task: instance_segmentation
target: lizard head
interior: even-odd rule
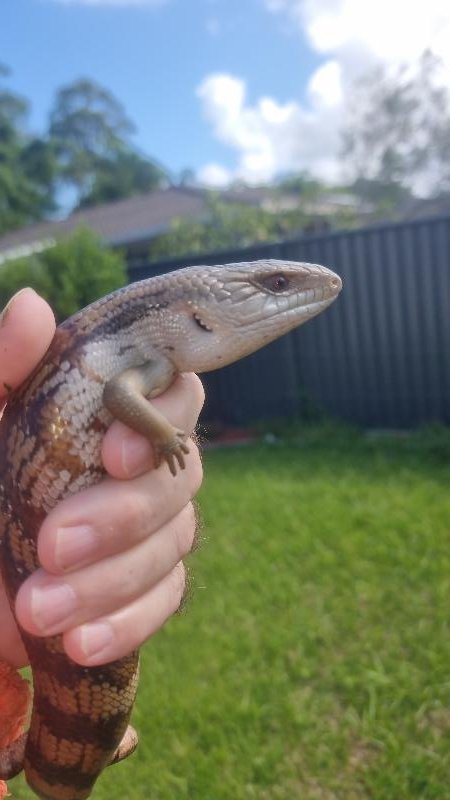
[[[327,268],[315,264],[270,260],[210,267],[192,267],[179,272],[180,279],[190,287],[175,303],[182,334],[177,343],[177,367],[182,370],[208,371],[223,366],[256,350],[315,316],[331,304],[342,288],[341,278]]]

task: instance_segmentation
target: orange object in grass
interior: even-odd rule
[[[13,742],[23,733],[27,719],[31,701],[31,691],[28,683],[10,664],[0,660],[0,750]],[[8,794],[7,783],[0,779],[0,800]]]

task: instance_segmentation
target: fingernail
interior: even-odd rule
[[[114,634],[112,626],[106,622],[97,622],[91,624],[85,625],[80,628],[80,647],[86,659],[99,658],[103,652],[109,648],[114,638]]]
[[[122,445],[122,467],[127,477],[133,477],[142,473],[148,466],[151,460],[152,450],[150,443],[145,439],[136,435],[131,434],[123,438]]]
[[[42,633],[49,634],[59,631],[61,623],[69,617],[77,607],[77,600],[75,592],[69,585],[60,583],[60,584],[33,588],[31,592],[31,611],[33,620],[36,626]]]
[[[3,310],[0,315],[0,328],[4,324],[11,309],[16,300],[22,293],[29,290],[30,292],[30,287],[24,287],[17,292],[12,296]]]
[[[67,570],[81,565],[95,552],[98,542],[98,535],[94,529],[89,525],[60,527],[56,532],[55,551],[55,564],[62,570]]]

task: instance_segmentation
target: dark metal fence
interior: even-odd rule
[[[287,336],[245,360],[205,377],[208,393],[206,417],[233,424],[243,424],[266,418],[322,413],[368,427],[407,428],[434,421],[450,424],[450,217],[309,236],[278,243],[152,264],[130,271],[133,280],[197,263],[214,264],[272,258],[314,262],[329,266],[343,278],[344,288],[339,298],[326,312]]]

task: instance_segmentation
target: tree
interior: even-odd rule
[[[81,79],[69,85],[61,88],[57,93],[50,117],[49,134],[55,144],[66,180],[74,184],[81,194],[90,189],[99,163],[113,156],[117,150],[126,142],[129,135],[134,129],[118,100],[106,89],[93,81],[86,79]]]
[[[76,189],[79,207],[121,198],[140,191],[153,189],[160,184],[164,176],[163,170],[148,159],[141,157],[130,145],[130,136],[134,130],[134,126],[127,116],[120,102],[105,88],[92,80],[81,79],[58,90],[50,119],[49,134],[55,146],[61,166],[61,173],[64,180]]]
[[[54,195],[62,182],[75,189],[77,207],[87,207],[149,191],[168,183],[167,173],[159,164],[139,153],[129,142],[129,137],[134,129],[119,101],[106,89],[95,82],[83,78],[59,90],[51,113],[48,134],[44,137],[31,137],[26,129],[28,102],[2,85],[1,81],[9,75],[9,70],[0,64],[0,234],[44,218],[57,208]]]
[[[149,192],[159,187],[167,181],[166,174],[164,170],[154,162],[130,150],[120,150],[111,158],[98,163],[90,191],[80,199],[78,206],[81,208],[88,207],[128,197],[141,193]]]
[[[38,254],[6,262],[0,270],[0,307],[4,306],[14,292],[25,286],[31,286],[47,299],[53,308],[59,321],[67,317],[99,297],[110,292],[126,283],[126,272],[123,259],[119,254],[103,247],[97,236],[89,230],[80,229],[73,236]]]
[[[237,247],[244,247],[255,243],[275,240],[302,229],[309,221],[309,217],[302,212],[300,207],[291,211],[274,213],[265,209],[237,202],[224,201],[212,192],[207,200],[205,218],[201,220],[178,219],[174,221],[169,232],[157,238],[151,243],[150,258],[156,260],[167,257],[173,257]]]
[[[306,171],[299,173],[290,173],[284,174],[278,179],[277,184],[278,189],[283,192],[287,192],[291,194],[296,194],[304,200],[313,200],[330,191],[329,186],[323,184],[317,179],[313,177]]]
[[[54,209],[54,182],[56,170],[56,162],[52,147],[45,139],[30,137],[26,130],[26,120],[28,109],[28,102],[4,87],[0,87],[0,234],[33,221],[41,219],[45,214]],[[9,71],[4,65],[0,65],[0,79],[9,76]]]
[[[380,67],[356,84],[348,109],[348,118],[343,134],[343,154],[353,179],[360,182],[358,187],[381,192],[381,196],[395,203],[403,190],[435,195],[450,189],[450,93],[445,85],[441,60],[426,51],[415,67],[403,67],[394,72],[387,67]],[[370,187],[370,182],[375,182],[375,186]]]

